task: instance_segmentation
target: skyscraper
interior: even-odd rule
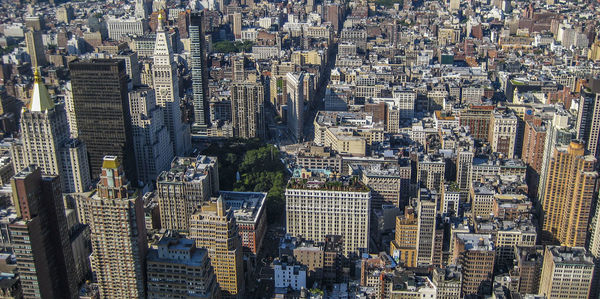
[[[495,262],[495,249],[493,244],[491,235],[481,234],[461,234],[456,234],[453,256],[453,263],[461,266],[463,279],[462,290],[462,296],[475,295],[483,295],[490,292],[492,279],[494,260]]]
[[[223,296],[227,298],[243,298],[245,286],[242,253],[242,245],[237,226],[232,209],[226,209],[223,199],[220,196],[216,202],[205,202],[201,207],[200,211],[192,215],[190,225],[190,238],[196,241],[196,247],[202,247],[207,249],[213,267]]]
[[[129,92],[129,105],[132,123],[133,146],[134,150],[138,176],[138,180],[147,183],[155,179],[161,171],[168,169],[170,161],[173,159],[173,148],[170,140],[168,131],[164,123],[162,108],[156,106],[155,94],[153,89],[145,86],[135,88]]]
[[[242,26],[242,14],[240,13],[233,13],[232,16],[232,31],[236,40],[241,38]]]
[[[592,155],[586,155],[584,144],[573,140],[568,147],[562,146],[555,147],[548,171],[544,195],[542,199],[543,218],[542,235],[543,240],[547,242],[557,242],[564,246],[580,247],[585,245],[587,230],[598,173],[594,171],[596,160]]]
[[[78,199],[81,222],[89,225],[91,230],[92,251],[91,260],[92,270],[95,274],[101,298],[145,298],[145,259],[147,247],[146,233],[144,219],[143,201],[137,192],[132,189],[123,171],[123,168],[116,156],[106,156],[103,160],[102,171],[97,189]]]
[[[420,198],[417,204],[418,220],[417,249],[417,265],[428,265],[433,264],[435,231],[436,225],[436,201],[425,198]]]
[[[31,29],[25,33],[25,39],[28,53],[30,57],[32,66],[35,68],[43,66],[47,64],[42,37],[42,32],[38,30]]]
[[[587,149],[590,153],[592,155],[596,157],[600,156],[600,151],[598,147],[600,146],[600,93],[585,92],[584,91],[580,100],[580,106],[578,112],[578,138],[584,141]]]
[[[231,86],[231,92],[232,118],[234,130],[234,136],[242,138],[263,138],[265,134],[264,105],[264,90],[263,85],[259,82],[252,82],[246,81],[244,82],[234,82]]]
[[[200,155],[196,157],[177,157],[172,161],[170,170],[161,172],[157,179],[157,186],[158,202],[160,210],[161,227],[165,229],[186,232],[190,229],[190,219],[192,215],[203,202],[210,200],[211,196],[218,196],[218,181],[217,158]]]
[[[132,182],[137,182],[134,150],[129,107],[127,83],[128,77],[123,60],[103,59],[93,59],[88,61],[76,61],[69,64],[73,94],[73,106],[76,117],[78,136],[87,146],[90,163],[91,176],[96,179],[101,171],[104,155],[117,155],[122,157],[123,166]]]
[[[543,295],[549,299],[567,298],[570,299],[587,299],[592,285],[592,276],[594,269],[593,257],[583,248],[576,247],[546,246],[538,294]]]
[[[189,126],[182,121],[179,92],[179,83],[177,69],[177,65],[173,57],[173,53],[170,39],[168,37],[163,25],[163,15],[159,12],[158,19],[158,28],[157,28],[153,62],[153,78],[154,82],[153,86],[156,94],[156,101],[157,105],[163,108],[164,116],[164,120],[168,130],[173,147],[174,155],[183,156],[188,152],[191,147],[191,141],[190,137]]]
[[[297,141],[301,141],[303,137],[304,115],[304,104],[303,89],[304,73],[287,73],[286,82],[287,80],[286,88],[288,94],[287,99],[287,117],[288,127],[292,134],[296,139]]]
[[[156,245],[156,248],[151,248],[147,257],[148,289],[148,299],[179,298],[194,297],[208,299],[220,298],[220,293],[213,268],[210,263],[207,250],[203,248],[197,248],[193,240],[165,234],[160,239]]]
[[[13,200],[19,218],[9,226],[14,246],[14,253],[17,260],[17,268],[25,298],[78,298],[75,264],[69,236],[66,216],[60,188],[59,178],[55,176],[42,176],[41,169],[33,166],[24,169],[15,175],[11,180]]]
[[[205,131],[211,122],[209,115],[208,82],[205,60],[205,38],[202,24],[203,20],[203,15],[199,12],[193,12],[190,16],[189,36],[190,42],[190,59],[192,79],[194,114],[194,122],[192,125],[192,133],[202,135],[206,133]]]
[[[32,164],[39,166],[45,175],[61,175],[62,192],[83,192],[89,190],[91,182],[87,158],[86,147],[78,140],[70,139],[70,135],[66,112],[63,104],[55,104],[51,98],[43,82],[39,73],[36,68],[32,97],[29,105],[22,110],[21,117],[21,138],[20,143],[11,144],[11,147],[14,169],[18,171]]]
[[[327,235],[339,235],[343,237],[344,243],[343,253],[347,256],[358,255],[368,251],[370,216],[371,192],[369,188],[358,181],[342,181],[327,182],[320,180],[311,180],[292,178],[286,189],[286,226],[287,233],[293,236],[299,236],[319,242],[324,241]]]
[[[135,3],[135,17],[141,19],[146,19],[148,16],[148,12],[147,1],[145,0],[136,0]]]

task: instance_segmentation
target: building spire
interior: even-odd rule
[[[32,93],[32,97],[28,107],[30,111],[35,112],[40,112],[48,110],[53,108],[54,106],[53,100],[51,99],[47,89],[45,85],[43,84],[41,76],[38,69],[36,67],[34,70],[34,83]]]
[[[164,19],[163,15],[164,11],[162,10],[158,12],[158,24],[157,31],[164,31],[163,20]]]

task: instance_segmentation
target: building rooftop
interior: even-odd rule
[[[240,223],[246,222],[257,223],[261,214],[263,213],[267,194],[262,192],[246,192],[224,191],[220,191],[220,195],[223,199],[228,208],[232,209],[237,222]]]
[[[547,246],[546,249],[548,251],[552,254],[553,258],[555,264],[583,265],[594,266],[593,256],[587,252],[586,248],[580,247],[552,246]]]
[[[457,239],[462,241],[465,245],[465,250],[486,251],[493,251],[494,249],[492,238],[491,234],[464,234],[460,233],[456,235]]]
[[[175,182],[190,182],[203,180],[208,173],[208,167],[214,167],[217,163],[217,158],[201,155],[196,156],[198,157],[175,157],[171,163],[171,169],[167,171],[164,171],[159,174],[158,181]]]
[[[288,182],[287,189],[308,189],[312,190],[333,191],[358,192],[370,192],[370,189],[356,178],[343,177],[338,179],[333,179],[315,178],[307,179],[293,178]]]

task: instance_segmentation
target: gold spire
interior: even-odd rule
[[[38,69],[35,67],[34,74],[34,82],[31,100],[28,107],[30,111],[35,112],[40,112],[48,110],[54,108],[54,103],[50,96],[46,87],[42,81],[42,79]]]

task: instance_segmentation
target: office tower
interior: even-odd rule
[[[124,173],[123,166],[115,156],[106,156],[103,160],[101,171],[100,180],[97,185],[97,189],[78,199],[81,222],[89,225],[91,232],[92,249],[91,262],[92,270],[95,275],[101,298],[145,298],[145,259],[147,247],[146,231],[144,221],[143,201],[137,192],[132,188]]]
[[[67,121],[69,126],[70,134],[71,138],[77,138],[78,133],[77,129],[76,118],[74,107],[73,95],[72,90],[72,85],[70,81],[65,83],[64,96],[64,104],[67,116]]]
[[[469,191],[472,180],[472,166],[473,162],[474,154],[470,149],[466,148],[461,148],[457,154],[457,165],[456,170],[457,168],[456,180],[459,190],[464,192]]]
[[[155,180],[159,173],[169,168],[169,164],[173,157],[173,148],[170,140],[168,131],[164,123],[164,114],[161,107],[156,106],[155,94],[153,89],[145,86],[136,87],[129,92],[129,106],[132,124],[132,129],[133,145],[138,176],[138,180],[147,183]]]
[[[457,189],[455,184],[450,183],[445,183],[442,192],[441,197],[441,201],[438,213],[445,215],[453,215],[458,216],[461,196],[461,192]]]
[[[459,268],[454,265],[451,265],[444,268],[434,268],[432,274],[432,281],[435,286],[437,291],[436,296],[437,299],[449,299],[460,298],[462,283],[462,274]]]
[[[507,111],[494,111],[491,116],[488,141],[491,143],[491,150],[502,154],[507,158],[513,158],[515,153],[515,148],[518,120],[514,113]]]
[[[205,134],[206,128],[210,125],[211,121],[209,114],[208,81],[205,56],[206,51],[204,31],[202,26],[203,20],[203,15],[199,12],[193,12],[190,16],[190,24],[188,28],[190,44],[190,59],[192,80],[194,115],[194,122],[191,129],[193,134]]]
[[[223,296],[227,298],[243,298],[245,286],[242,252],[242,245],[233,213],[231,209],[226,209],[223,199],[219,197],[216,202],[205,202],[201,207],[200,211],[192,215],[190,223],[190,238],[196,241],[196,247],[202,247],[207,249],[213,267]]]
[[[436,210],[437,204],[435,200],[431,200],[427,198],[422,198],[418,200],[417,206],[418,218],[417,251],[417,265],[424,265],[424,266],[433,264],[434,246],[436,222]]]
[[[468,127],[472,137],[479,140],[488,140],[489,134],[489,125],[494,106],[469,106],[471,107],[460,112],[460,126]]]
[[[264,138],[265,134],[264,98],[264,90],[263,85],[259,82],[252,82],[246,81],[244,82],[234,82],[231,86],[231,91],[232,119],[234,130],[234,136],[242,138]]]
[[[584,144],[573,140],[568,146],[556,146],[551,160],[547,177],[545,195],[542,201],[543,218],[542,235],[543,240],[549,242],[557,242],[564,246],[580,247],[585,245],[587,231],[598,173],[594,171],[596,160],[592,155],[586,155]]]
[[[66,112],[63,104],[55,104],[51,98],[36,68],[31,101],[21,112],[21,143],[11,145],[12,159],[15,170],[19,170],[33,164],[41,168],[42,172],[47,175],[61,175],[62,192],[81,192],[89,190],[91,182],[85,147],[82,143],[69,137],[69,129]]]
[[[177,68],[177,63],[174,61],[171,41],[168,37],[163,25],[163,15],[159,12],[158,19],[158,28],[157,28],[153,62],[153,87],[155,90],[157,105],[163,108],[164,120],[169,132],[174,154],[179,156],[183,156],[188,152],[191,147],[191,141],[190,137],[189,126],[182,121],[179,92],[179,84]]]
[[[428,155],[420,157],[417,163],[417,182],[419,182],[420,186],[426,188],[431,191],[436,191],[439,195],[444,187],[445,177],[445,161],[441,158]]]
[[[231,57],[232,76],[232,80],[241,82],[246,80],[245,65],[245,57],[242,55],[235,55]]]
[[[471,183],[469,195],[469,199],[471,203],[472,207],[472,213],[474,218],[481,219],[488,219],[492,218],[495,200],[495,191],[491,185],[475,181]]]
[[[592,277],[594,269],[593,257],[583,248],[578,247],[546,246],[539,289],[538,294],[543,295],[549,299],[561,298],[572,299],[587,299],[592,286]]]
[[[258,255],[267,229],[266,208],[265,202],[266,202],[267,193],[255,192],[220,191],[219,193],[223,198],[226,205],[233,210],[244,250],[250,252],[255,255]]]
[[[25,33],[25,39],[28,53],[30,57],[32,66],[33,68],[37,68],[43,66],[47,64],[43,42],[42,37],[42,32],[38,30],[31,29]]]
[[[116,59],[120,59],[125,61],[126,72],[131,80],[131,84],[133,87],[141,85],[141,78],[139,61],[137,52],[129,50],[119,52],[117,55],[112,55],[111,58]]]
[[[217,161],[216,157],[211,157],[200,155],[196,157],[177,157],[173,159],[170,170],[161,172],[157,179],[157,187],[158,201],[160,212],[161,227],[164,229],[186,232],[190,229],[190,219],[192,215],[203,202],[209,201],[211,196],[218,196],[218,174]]]
[[[58,176],[43,176],[40,168],[31,166],[22,170],[11,179],[13,202],[16,208],[18,218],[9,225],[22,289],[24,298],[78,298],[78,292],[75,274],[75,264],[69,236],[67,223]]]
[[[87,146],[90,163],[90,169],[92,178],[96,179],[101,172],[104,155],[117,155],[122,158],[122,165],[132,182],[137,182],[135,159],[133,144],[130,113],[129,108],[127,83],[128,77],[126,73],[125,64],[122,60],[104,59],[94,59],[87,61],[76,61],[69,64],[73,94],[73,105],[76,117],[78,136]]]
[[[535,246],[533,247],[521,247],[517,248],[517,254],[516,258],[517,262],[517,266],[519,273],[519,293],[524,294],[537,294],[538,292],[543,262],[544,252],[543,246]]]
[[[302,141],[303,137],[304,117],[304,108],[303,87],[304,73],[287,73],[286,78],[287,104],[287,121],[289,129],[297,141]]]
[[[368,252],[368,244],[371,192],[365,185],[355,180],[328,182],[313,180],[302,180],[293,178],[286,189],[286,231],[293,236],[299,236],[319,242],[324,241],[326,235],[339,235],[343,237],[344,243],[344,255],[348,256]]]
[[[488,294],[491,290],[491,286],[495,253],[495,249],[493,244],[491,235],[481,234],[463,234],[461,233],[456,235],[453,254],[453,262],[462,267],[462,296],[470,296]]]
[[[590,154],[596,157],[600,156],[600,150],[598,149],[600,140],[600,93],[593,93],[583,91],[580,101],[580,106],[578,112],[577,127],[579,139],[584,141],[586,147]]]
[[[351,168],[359,173],[361,181],[371,189],[372,193],[371,209],[381,209],[383,205],[393,205],[402,209],[404,208],[409,192],[410,177],[411,173],[410,166],[407,164],[402,166],[398,165],[382,165],[378,164],[370,165],[350,165]]]
[[[542,167],[545,146],[547,127],[548,123],[542,121],[542,117],[535,116],[525,121],[522,151],[521,157],[524,162],[529,165],[529,169],[527,172],[527,182],[529,186],[538,186],[539,182],[540,174]],[[530,188],[529,193],[533,198],[537,198],[537,188]]]
[[[77,139],[69,139],[64,143],[59,152],[63,171],[60,175],[63,188],[63,190],[67,190],[67,192],[73,192],[77,193],[82,192],[89,191],[92,186],[92,183],[87,152],[87,148],[81,140]]]
[[[554,153],[555,146],[560,145],[568,145],[571,141],[577,137],[577,131],[572,128],[569,123],[569,116],[565,112],[561,113],[556,113],[553,117],[552,121],[548,124],[548,129],[545,140],[545,145],[542,160],[539,182],[538,193],[538,199],[542,200],[545,196],[546,184],[551,159]]]
[[[242,14],[240,13],[233,13],[232,18],[232,30],[235,39],[239,39],[241,38],[242,26]]]
[[[407,205],[403,216],[397,216],[396,219],[395,238],[390,244],[390,253],[395,260],[407,267],[417,267],[417,245],[419,222],[414,212],[413,207]]]
[[[160,239],[149,251],[147,257],[147,290],[149,299],[176,298],[189,298],[189,297],[210,299],[219,298],[219,289],[213,269],[208,255],[208,251],[204,248],[197,248],[193,240],[166,233]]]
[[[135,14],[134,12],[135,17],[141,19],[145,20],[148,16],[148,9],[146,0],[136,0],[135,3]]]

